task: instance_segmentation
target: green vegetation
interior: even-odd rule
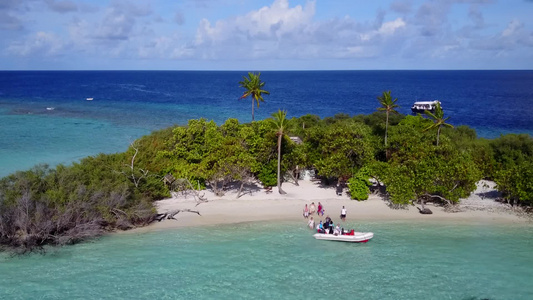
[[[437,146],[432,143],[432,136],[424,130],[430,121],[421,117],[406,116],[397,126],[392,128],[389,150],[391,154],[386,164],[382,163],[374,166],[375,174],[386,186],[393,202],[399,204],[407,204],[417,198],[423,206],[425,200],[440,199],[449,203],[456,203],[460,197],[467,197],[475,188],[475,183],[483,177],[475,163],[469,149],[461,150],[457,149],[445,135],[441,144]]]
[[[246,184],[257,178],[265,187],[278,185],[280,189],[285,173],[297,180],[298,172],[303,169],[314,169],[320,178],[327,182],[347,181],[352,199],[365,200],[370,192],[370,178],[374,178],[384,185],[391,203],[398,205],[439,201],[452,205],[473,191],[478,180],[485,178],[496,181],[498,188],[511,203],[531,206],[533,202],[533,138],[527,135],[507,135],[493,140],[477,139],[475,131],[465,126],[453,127],[447,125],[440,106],[432,117],[435,122],[422,116],[389,115],[378,112],[368,115],[349,116],[342,114],[322,119],[311,114],[287,120],[287,112],[279,110],[270,119],[244,124],[230,118],[220,126],[206,119],[190,120],[186,126],[176,126],[155,132],[134,142],[126,152],[86,158],[70,166],[60,165],[53,169],[41,166],[0,179],[0,245],[25,251],[39,249],[42,245],[73,243],[115,229],[125,229],[144,225],[154,220],[156,212],[152,201],[169,196],[169,188],[162,179],[169,174],[178,179],[188,179],[194,188],[210,188],[220,197],[229,188],[239,188],[238,198],[243,194]],[[386,112],[393,112],[395,100],[390,99],[390,92],[385,92],[382,105],[390,107]],[[437,143],[433,142],[435,137],[430,128],[437,128]],[[295,143],[289,136],[298,136],[302,143]]]
[[[17,172],[0,180],[0,244],[18,249],[22,252],[37,249],[46,244],[68,244],[99,235],[108,230],[119,229],[126,229],[149,223],[155,214],[152,201],[169,195],[168,191],[157,177],[143,176],[143,172],[136,168],[132,169],[128,167],[132,157],[132,149],[125,153],[89,157],[68,167],[60,165],[53,169],[43,166],[38,166],[28,171]]]
[[[521,204],[529,206],[533,206],[533,137],[523,134],[518,135],[514,134],[509,134],[489,142],[492,159],[487,163],[494,166],[488,168],[493,171],[492,175],[494,180],[497,184],[499,189],[512,204]]]
[[[350,193],[351,199],[362,200],[367,200],[370,192],[369,187],[371,184],[369,180],[371,176],[370,169],[367,167],[363,167],[351,177],[348,181],[348,186]]]

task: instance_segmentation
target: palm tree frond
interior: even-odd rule
[[[246,97],[251,96],[252,100],[252,121],[254,121],[254,102],[256,102],[257,107],[259,107],[259,103],[264,101],[262,94],[271,94],[267,91],[261,88],[266,84],[260,80],[260,72],[256,74],[252,73],[253,72],[248,72],[248,77],[243,76],[243,81],[239,82],[240,86],[246,90],[239,99],[248,98]]]
[[[444,126],[453,128],[453,125],[446,123],[446,121],[451,117],[444,118],[444,113],[441,107],[439,102],[438,101],[435,107],[434,113],[430,113],[432,112],[426,110],[424,113],[428,116],[432,118],[434,123],[430,126],[423,131],[425,131],[429,130],[433,128],[437,128],[437,147],[439,143],[439,139],[440,131],[441,127]]]
[[[438,120],[439,118],[434,114],[427,110],[425,110],[424,113],[425,114],[430,117],[434,120]]]

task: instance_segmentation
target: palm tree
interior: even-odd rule
[[[284,132],[288,125],[289,120],[286,118],[287,112],[278,109],[278,111],[272,114],[273,120],[272,118],[272,123],[273,123],[277,131],[276,133],[278,137],[278,153],[277,176],[277,184],[278,190],[280,194],[286,194],[281,187],[282,182],[281,181],[281,147],[282,139],[285,133]]]
[[[398,114],[398,112],[394,109],[400,106],[396,104],[397,98],[393,100],[391,96],[391,91],[384,91],[382,95],[382,96],[377,97],[377,98],[382,106],[378,108],[378,111],[382,111],[386,112],[386,120],[385,141],[385,148],[387,145],[387,135],[389,119],[389,115],[390,113],[394,113]]]
[[[435,107],[435,111],[436,112],[432,113],[431,112],[426,110],[425,113],[428,116],[432,118],[434,122],[431,126],[427,127],[424,131],[431,130],[429,129],[437,128],[437,147],[439,144],[439,138],[442,125],[443,126],[453,128],[453,125],[446,123],[445,122],[451,117],[444,118],[444,114],[442,109],[440,105],[441,104],[437,102]]]
[[[243,76],[243,81],[239,81],[240,87],[244,88],[245,90],[243,94],[239,99],[245,98],[251,95],[252,97],[252,123],[254,120],[254,99],[257,104],[259,108],[259,101],[264,102],[262,94],[270,95],[268,91],[262,89],[266,82],[261,82],[260,77],[260,73],[255,74],[250,72],[248,74],[248,78],[245,76]]]

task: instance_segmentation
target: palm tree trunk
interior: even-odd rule
[[[437,147],[439,144],[439,140],[441,127],[439,125],[437,133],[437,145],[436,143]]]
[[[281,187],[282,183],[281,182],[281,150],[282,134],[280,133],[278,133],[278,156],[277,175],[277,184],[278,190],[280,194],[285,194],[287,193],[283,191]]]
[[[252,122],[254,122],[254,100],[252,96],[252,103],[251,101],[252,105]]]
[[[388,126],[389,117],[389,113],[387,110],[386,115],[386,125],[385,140],[385,147],[387,146],[387,142]]]

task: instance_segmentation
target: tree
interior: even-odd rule
[[[511,205],[520,204],[531,206],[533,205],[533,182],[531,179],[533,176],[533,160],[520,165],[515,165],[508,169],[504,169],[497,172],[495,177],[495,181],[497,184],[497,189],[502,193],[504,198],[510,201]]]
[[[382,95],[382,96],[377,97],[377,98],[382,106],[378,108],[378,111],[381,111],[386,113],[386,118],[385,139],[385,148],[387,145],[387,135],[389,120],[389,115],[390,113],[394,113],[398,114],[398,112],[394,109],[400,106],[396,104],[397,98],[393,100],[391,96],[391,91],[384,91]]]
[[[375,153],[375,149],[372,141],[371,130],[367,125],[350,121],[338,122],[323,128],[317,127],[310,130],[309,136],[306,140],[310,157],[310,161],[315,167],[319,175],[328,178],[341,178],[346,179],[352,177],[355,170],[360,168],[367,163],[373,160]]]
[[[287,112],[279,110],[277,112],[272,114],[272,121],[276,129],[276,133],[278,138],[278,144],[277,142],[278,152],[277,175],[277,182],[278,190],[280,194],[286,194],[281,187],[281,146],[283,137],[285,133],[284,132],[288,125],[288,119],[286,119]]]
[[[470,151],[460,151],[447,137],[440,146],[428,145],[432,137],[420,129],[425,127],[428,120],[418,116],[408,116],[397,126],[391,128],[391,137],[390,141],[391,157],[386,163],[376,164],[372,169],[372,175],[384,183],[393,204],[408,204],[412,202],[419,202],[424,210],[424,201],[439,199],[449,204],[457,203],[460,198],[466,197],[476,188],[475,183],[483,177],[477,167]]]
[[[370,191],[369,187],[371,184],[369,180],[371,171],[369,167],[363,167],[356,172],[353,177],[348,180],[348,186],[350,194],[351,199],[362,200],[367,200],[369,195]]]
[[[446,123],[446,121],[451,117],[444,118],[444,113],[440,105],[437,101],[434,113],[430,113],[432,112],[426,110],[425,113],[428,116],[433,119],[433,124],[425,129],[425,131],[435,128],[437,128],[437,147],[439,144],[439,138],[442,126],[453,128],[453,125]]]
[[[497,185],[497,189],[502,193],[504,198],[510,201],[512,205],[516,204],[533,205],[533,182],[531,179],[533,175],[533,138],[526,134],[509,134],[490,141],[492,160],[494,167],[493,178]]]
[[[252,98],[252,123],[254,120],[254,100],[259,108],[259,101],[264,102],[262,94],[270,95],[268,91],[262,89],[265,83],[260,80],[260,73],[256,74],[249,72],[247,77],[243,76],[243,81],[239,81],[240,87],[245,88],[244,94],[238,99],[243,99],[249,96],[253,97]]]

